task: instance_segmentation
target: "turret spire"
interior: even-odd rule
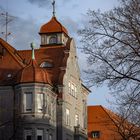
[[[36,60],[35,59],[34,49],[35,45],[32,41],[31,45],[32,53],[32,60]]]
[[[53,8],[53,15],[55,18],[55,0],[53,0],[52,4]]]

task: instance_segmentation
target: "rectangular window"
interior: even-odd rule
[[[31,129],[28,129],[24,130],[24,136],[25,140],[31,140],[32,134],[32,130]]]
[[[39,129],[37,129],[37,140],[43,140],[43,130]]]
[[[32,97],[32,93],[30,92],[28,92],[24,94],[25,99],[24,97],[25,105],[25,111],[27,112],[31,112],[32,110],[32,103],[33,103],[32,99],[33,101]]]
[[[66,109],[66,125],[70,125],[70,113],[69,109]]]
[[[79,124],[79,115],[76,114],[75,117],[75,126],[78,126]]]
[[[43,110],[43,105],[44,103],[43,98],[43,94],[41,93],[39,94],[37,94],[37,108],[38,112],[42,112]]]
[[[92,138],[99,138],[100,136],[100,131],[92,131],[91,135],[92,133]]]

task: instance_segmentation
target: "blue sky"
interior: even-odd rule
[[[49,21],[52,16],[52,8],[51,4],[52,0],[0,0],[0,13],[4,13],[4,12],[8,11],[9,15],[10,15],[14,16],[13,21],[9,23],[8,28],[8,32],[12,33],[11,34],[8,38],[8,42],[13,45],[16,49],[30,49],[30,48],[29,44],[34,41],[35,42],[37,47],[39,47],[40,41],[40,37],[38,34],[40,27],[45,23]],[[78,29],[86,24],[87,20],[86,14],[89,9],[94,10],[100,9],[102,12],[107,11],[118,5],[118,1],[116,0],[56,0],[56,16],[59,21],[68,29],[70,36],[74,37],[74,38],[76,42],[77,46],[81,46],[77,32]],[[104,87],[97,87],[99,88],[94,87],[90,90],[92,90],[88,98],[88,104],[91,105],[100,104],[105,106],[109,106],[108,102],[106,101],[112,98],[108,93],[109,93],[109,91],[106,86],[102,86]],[[78,49],[78,55],[81,72],[81,74],[86,62],[85,57],[85,55],[81,54],[81,53]],[[5,30],[4,26],[3,25],[0,19],[0,31],[4,32]],[[0,34],[0,37],[2,37],[2,34]],[[2,18],[1,15],[0,18]]]

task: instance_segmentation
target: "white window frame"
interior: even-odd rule
[[[44,94],[42,93],[38,93],[36,94],[37,96],[36,95],[37,101],[37,112],[43,112],[44,104]]]
[[[68,93],[72,95],[73,97],[77,98],[77,86],[75,85],[76,84],[70,81],[68,83]]]

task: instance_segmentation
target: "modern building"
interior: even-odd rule
[[[8,140],[12,139],[17,140],[87,140],[87,96],[89,91],[82,83],[80,77],[80,73],[77,61],[76,48],[73,38],[70,37],[67,30],[57,19],[54,14],[49,22],[41,26],[39,33],[41,38],[40,45],[39,49],[34,49],[34,45],[31,43],[31,50],[17,50],[12,46],[2,39],[0,37],[0,140]]]

